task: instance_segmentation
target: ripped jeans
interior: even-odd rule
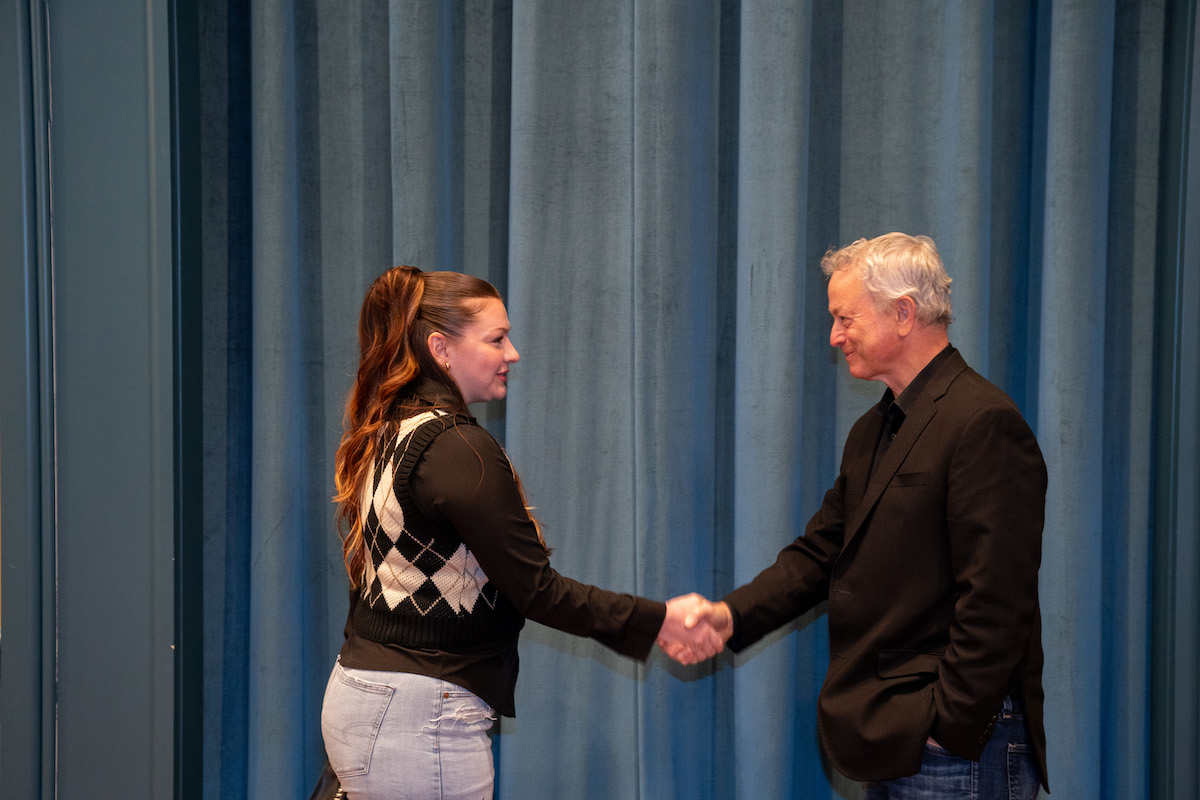
[[[322,731],[328,758],[348,796],[354,800],[492,800],[494,771],[489,733],[495,714],[489,705],[470,692],[444,680],[416,674],[343,668],[339,662],[334,668],[327,685],[322,712]]]

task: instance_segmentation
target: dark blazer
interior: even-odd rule
[[[918,773],[926,740],[931,735],[948,751],[977,761],[1007,692],[1022,703],[1044,786],[1047,782],[1041,674],[1043,665],[1038,583],[1047,474],[1035,437],[1010,398],[970,368],[954,349],[911,399],[909,414],[873,474],[872,465],[884,419],[877,406],[858,419],[847,438],[839,475],[803,535],[781,551],[775,564],[726,597],[736,620],[730,648],[738,651],[827,598],[831,659],[818,704],[818,723],[822,744],[834,767],[854,780],[879,781]]]

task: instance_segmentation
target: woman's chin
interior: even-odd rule
[[[507,391],[506,387],[502,387],[499,389],[492,392],[488,395],[467,400],[467,405],[473,405],[477,403],[484,403],[503,399],[506,397]]]

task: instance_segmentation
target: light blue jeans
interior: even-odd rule
[[[492,800],[494,771],[489,733],[495,714],[489,705],[470,692],[454,684],[427,676],[398,672],[349,669],[336,664],[327,685],[322,712],[322,731],[328,758],[350,800]]]
[[[917,775],[866,785],[866,800],[1033,800],[1037,795],[1040,781],[1032,746],[1028,744],[1023,714],[1010,698],[1005,698],[992,734],[979,761],[975,762],[954,755],[940,747],[926,743],[921,770]]]

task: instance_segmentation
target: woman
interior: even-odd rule
[[[407,798],[491,798],[494,772],[488,735],[495,712],[513,717],[518,634],[527,618],[573,634],[592,637],[620,653],[644,660],[656,639],[704,638],[701,630],[683,631],[684,603],[665,604],[578,583],[553,571],[536,521],[530,516],[518,478],[500,445],[466,413],[468,404],[505,398],[509,368],[520,357],[509,339],[509,319],[499,294],[489,283],[464,274],[395,267],[376,280],[364,299],[359,322],[360,366],[347,403],[345,432],[335,460],[339,520],[348,530],[342,548],[352,588],[345,640],[326,690],[321,726],[330,762],[348,795],[356,800]],[[718,652],[723,642],[713,633],[692,645],[698,657]]]

